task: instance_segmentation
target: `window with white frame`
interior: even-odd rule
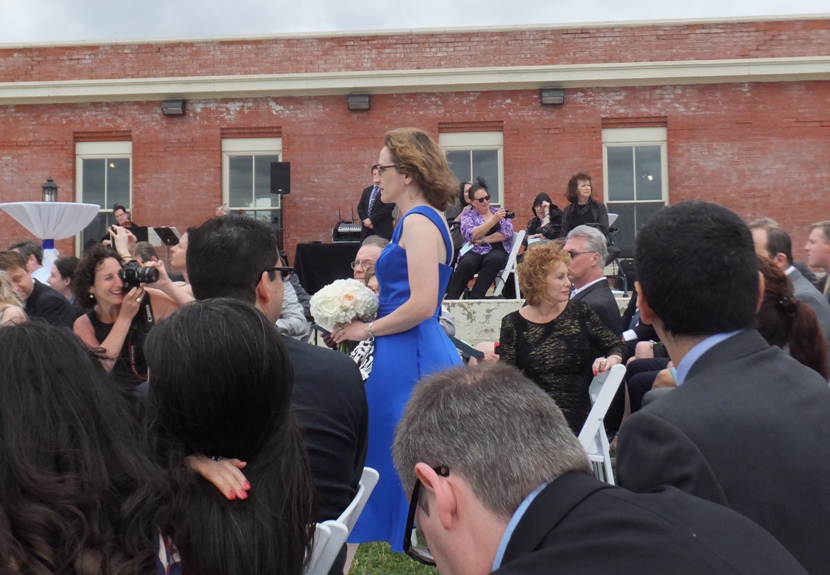
[[[240,213],[266,222],[281,227],[281,196],[270,193],[270,175],[271,163],[281,161],[281,138],[234,138],[222,140],[223,166],[223,202],[228,205],[232,213]]]
[[[667,130],[662,128],[611,128],[602,130],[603,144],[604,194],[609,213],[616,213],[618,218],[612,227],[620,230],[619,235],[613,238],[614,242],[621,250],[624,257],[633,257],[637,232],[653,214],[668,203]]]
[[[116,222],[113,212],[113,206],[119,204],[131,210],[131,165],[132,143],[128,141],[115,141],[113,142],[77,142],[75,146],[76,160],[76,179],[77,201],[84,203],[98,204],[100,208],[98,215],[80,234],[80,248],[84,249],[90,241],[99,241],[105,237],[108,226]]]
[[[477,177],[482,177],[487,181],[492,204],[500,205],[503,200],[504,183],[503,178],[503,132],[461,132],[459,133],[439,133],[439,142],[446,152],[449,163],[454,174],[459,181],[474,181]]]

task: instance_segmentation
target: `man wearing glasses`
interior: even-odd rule
[[[378,166],[372,166],[371,170],[373,181],[373,185],[365,188],[362,193],[357,208],[359,217],[361,221],[361,241],[375,234],[390,241],[393,233],[393,212],[395,205],[381,202],[380,183],[380,178]]]
[[[395,467],[404,485],[413,486],[404,550],[412,557],[427,564],[437,564],[441,575],[613,573],[628,574],[800,574],[807,573],[769,533],[734,511],[668,487],[639,495],[594,479],[585,454],[552,398],[512,367],[497,364],[449,370],[431,376],[417,385],[396,431],[393,452]]]
[[[605,325],[617,335],[621,335],[623,329],[621,313],[604,274],[605,263],[608,254],[605,236],[596,228],[586,225],[582,225],[575,228],[568,233],[564,248],[569,254],[568,274],[574,287],[571,297],[573,301],[583,301],[595,311]]]

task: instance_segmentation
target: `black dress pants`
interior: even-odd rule
[[[447,299],[459,299],[470,280],[478,273],[478,277],[469,295],[469,299],[483,299],[487,291],[501,270],[505,268],[508,258],[507,252],[503,249],[494,248],[488,253],[483,255],[470,251],[460,258],[449,282],[447,292]]]

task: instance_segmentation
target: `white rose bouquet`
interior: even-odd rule
[[[316,323],[329,331],[333,330],[335,324],[346,324],[355,319],[367,322],[372,320],[378,309],[378,296],[362,282],[354,279],[346,279],[344,280],[337,280],[323,288],[313,295],[310,301],[310,311]]]

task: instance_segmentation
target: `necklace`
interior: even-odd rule
[[[577,215],[585,215],[588,211],[590,207],[590,202],[587,203],[583,205],[581,205],[577,204],[575,210],[574,210]]]

